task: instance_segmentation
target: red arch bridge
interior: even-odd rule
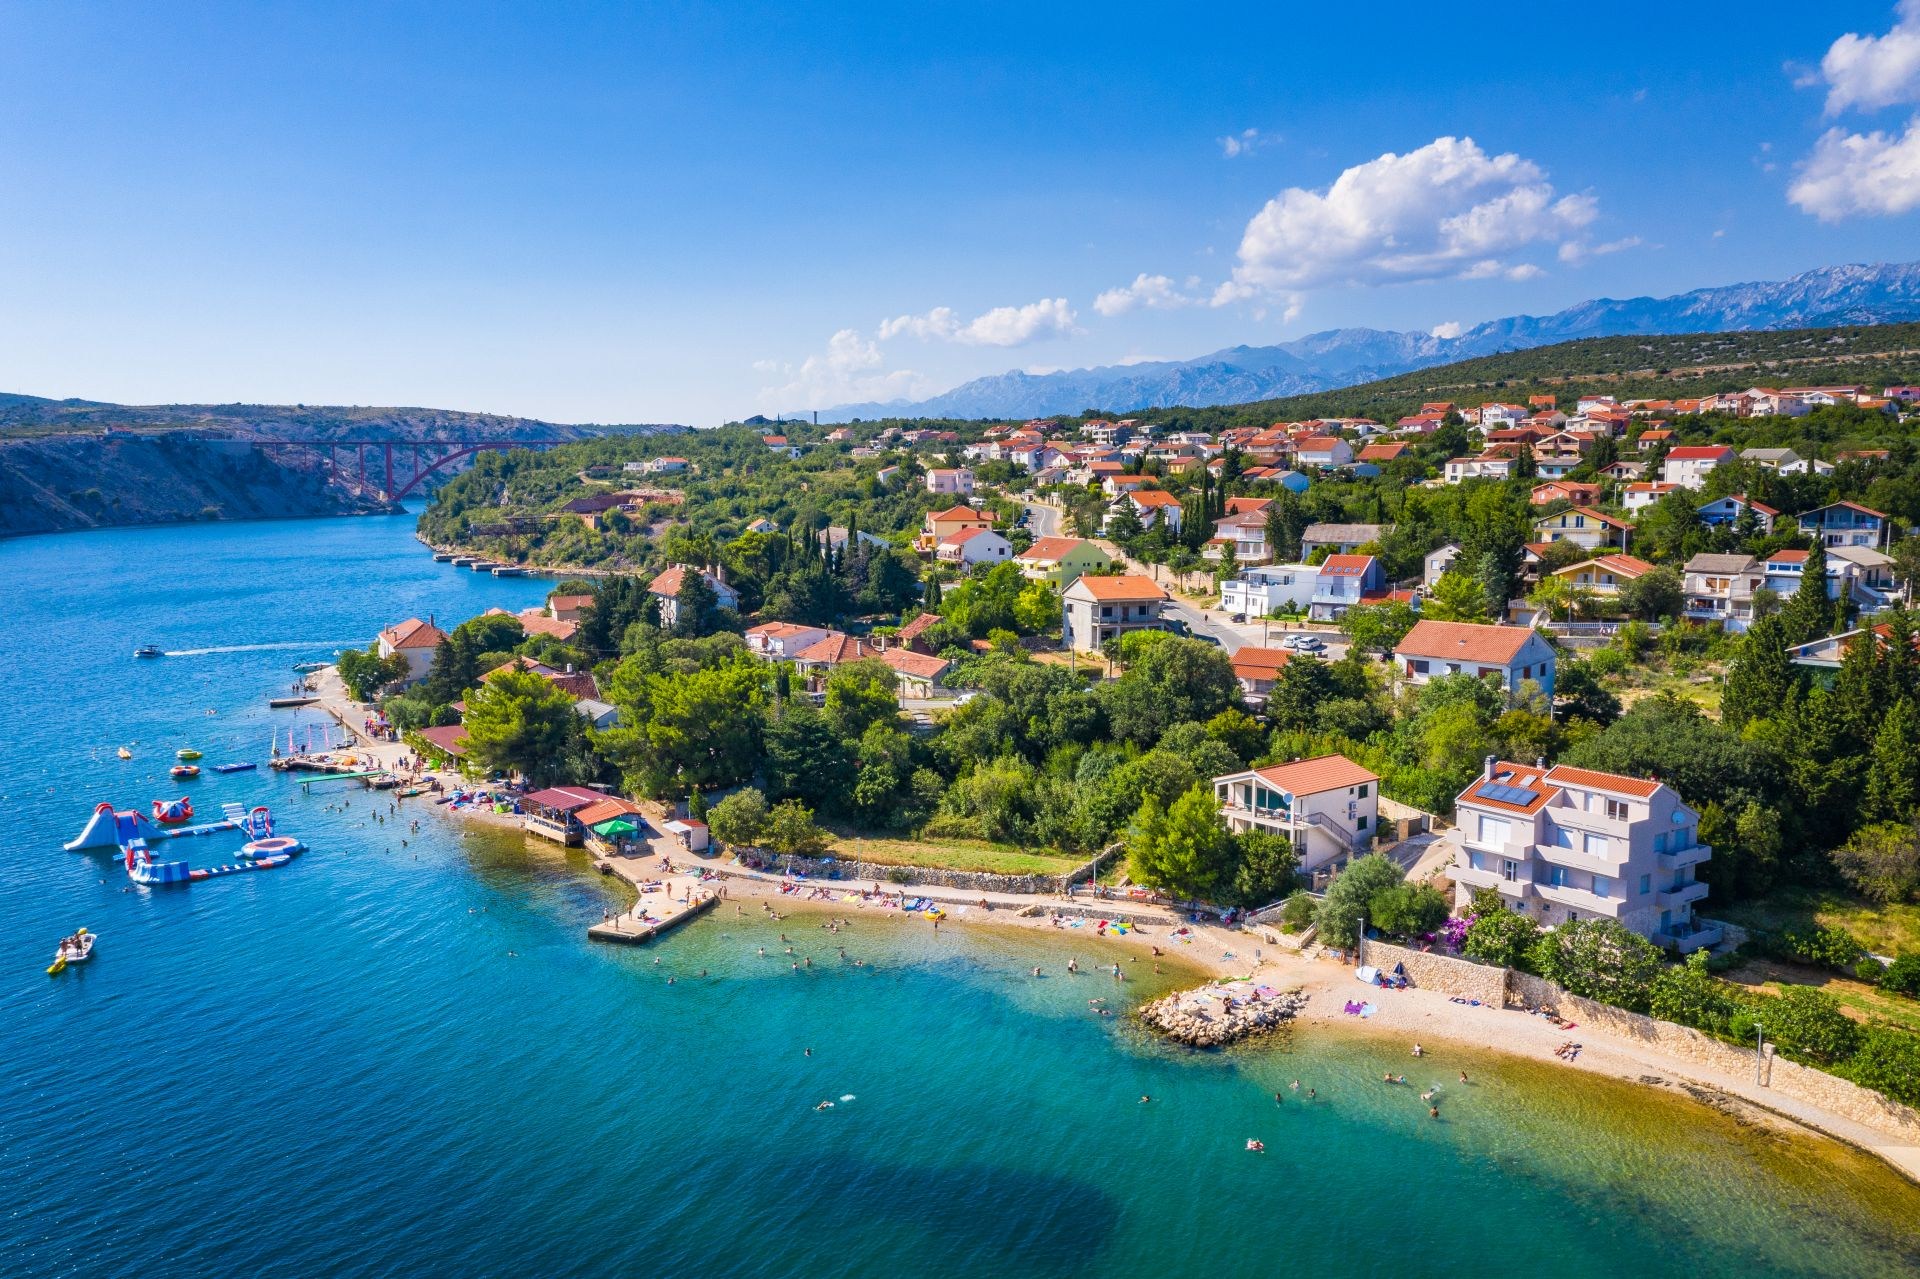
[[[270,453],[285,449],[295,449],[317,454],[331,478],[365,489],[375,489],[389,501],[397,501],[415,492],[431,475],[444,472],[483,451],[503,451],[544,448],[568,442],[554,439],[438,440],[366,439],[362,440],[282,439],[258,441],[261,447]]]

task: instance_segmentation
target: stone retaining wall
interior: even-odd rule
[[[1064,894],[1067,883],[1082,881],[1093,873],[1091,861],[1066,875],[1031,875],[1017,876],[926,867],[809,858],[740,849],[758,857],[764,869],[778,873],[800,873],[814,878],[830,872],[838,874],[838,881],[853,887],[865,887],[877,882],[884,887],[925,886],[952,888],[966,891],[1040,895]]]
[[[1574,995],[1552,982],[1529,974],[1370,940],[1365,943],[1362,962],[1389,972],[1398,961],[1418,987],[1503,1006],[1553,1006],[1566,1020],[1647,1045],[1687,1063],[1742,1078],[1753,1076],[1755,1065],[1754,1051],[1718,1040],[1697,1030]],[[1760,1084],[1784,1096],[1819,1107],[1887,1135],[1920,1143],[1920,1113],[1842,1078],[1784,1058],[1775,1058],[1770,1045],[1760,1073]]]
[[[1360,963],[1373,965],[1389,973],[1396,963],[1401,964],[1416,987],[1481,1001],[1498,1009],[1505,1004],[1508,973],[1506,969],[1451,956],[1421,951],[1369,939],[1362,945]]]

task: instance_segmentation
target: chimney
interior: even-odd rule
[[[1544,756],[1536,756],[1536,767],[1543,771],[1546,769],[1546,765]]]
[[[569,677],[575,673],[574,663],[570,661],[566,663],[565,672]]]
[[[1485,756],[1483,768],[1483,780],[1490,780],[1493,778],[1496,759],[1494,755],[1490,754]]]

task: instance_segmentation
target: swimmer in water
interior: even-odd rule
[[[1146,1104],[1151,1102],[1152,1098],[1148,1094],[1143,1094],[1139,1100],[1141,1104]]]

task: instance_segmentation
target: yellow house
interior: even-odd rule
[[[991,530],[994,521],[991,514],[965,505],[956,505],[945,510],[926,513],[923,524],[923,529],[916,542],[916,549],[922,553],[930,553],[937,548],[942,540],[954,534],[971,529]]]

